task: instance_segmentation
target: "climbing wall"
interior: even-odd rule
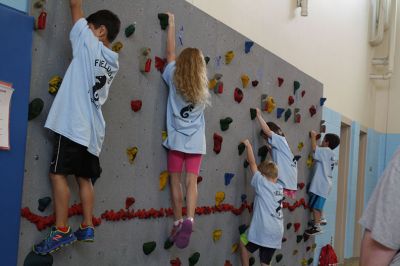
[[[95,186],[96,195],[95,214],[98,225],[96,229],[96,240],[94,244],[77,243],[53,255],[55,265],[170,265],[170,260],[179,258],[183,265],[188,265],[188,258],[195,252],[201,253],[197,265],[220,265],[239,264],[239,254],[232,252],[232,246],[238,242],[240,224],[249,224],[251,215],[249,209],[254,197],[250,182],[251,177],[250,170],[244,168],[245,153],[239,156],[237,146],[242,139],[249,138],[257,151],[264,143],[259,135],[260,129],[256,121],[251,121],[250,108],[261,107],[262,94],[273,97],[276,107],[269,113],[264,111],[264,118],[279,124],[284,131],[293,153],[301,156],[298,163],[300,189],[295,200],[287,200],[284,205],[285,237],[281,250],[276,252],[273,265],[307,265],[313,256],[314,238],[304,239],[303,235],[309,215],[306,205],[307,199],[305,186],[309,182],[310,170],[307,166],[307,158],[310,152],[309,129],[320,129],[322,84],[256,44],[245,50],[245,44],[248,39],[182,0],[166,1],[149,1],[93,0],[84,2],[85,15],[106,8],[118,14],[122,22],[121,32],[117,38],[123,45],[120,54],[120,70],[111,88],[108,101],[102,109],[107,123],[106,136],[100,159],[103,171]],[[186,47],[199,47],[210,60],[207,67],[211,81],[216,73],[222,74],[223,92],[217,83],[216,93],[212,90],[212,106],[206,110],[207,155],[203,159],[198,205],[198,214],[190,244],[184,251],[174,247],[164,250],[164,242],[169,232],[172,222],[169,198],[169,186],[160,191],[160,173],[166,170],[166,151],[162,146],[162,132],[165,128],[167,90],[160,73],[155,67],[155,56],[163,58],[165,54],[166,31],[161,29],[157,14],[169,10],[176,14],[176,35],[178,52]],[[67,1],[48,1],[46,8],[48,14],[46,29],[34,33],[33,64],[30,98],[43,98],[45,105],[41,115],[29,122],[19,248],[19,265],[22,265],[33,244],[46,236],[52,220],[53,205],[49,206],[43,213],[38,210],[38,199],[48,196],[52,198],[48,170],[52,151],[53,135],[43,128],[50,107],[54,97],[48,93],[48,83],[53,75],[63,76],[71,59],[71,49],[68,37],[71,26],[71,21]],[[149,57],[153,60],[149,73],[140,72],[140,54],[143,47],[152,49]],[[80,208],[76,206],[70,209],[70,223],[75,229],[80,223]],[[215,132],[223,138],[221,151],[217,155],[213,150]],[[148,255],[143,254],[143,243],[151,241],[156,243],[156,249]],[[71,177],[72,204],[78,204],[77,186]],[[124,36],[124,28],[136,22],[136,32],[128,38]],[[233,120],[226,131],[221,131],[220,120],[229,117]],[[135,113],[131,108],[131,100],[142,100],[142,108]],[[131,164],[126,149],[137,147],[136,157]],[[225,200],[217,207],[215,198],[217,192],[225,192]],[[239,103],[235,101],[235,88],[242,90],[244,99]],[[229,185],[225,185],[225,173],[234,173]],[[223,232],[218,240],[213,240],[214,229]],[[248,75],[249,83],[245,89],[242,80],[243,75]],[[134,203],[126,209],[127,197],[134,197]],[[302,118],[295,124],[295,107]],[[311,117],[309,108],[314,105],[317,113]],[[285,122],[285,114],[289,108],[293,113]],[[304,142],[304,148],[300,151],[297,145]],[[289,106],[288,97],[293,96],[293,103]],[[259,254],[253,254],[257,262]],[[274,104],[269,101],[268,108]]]

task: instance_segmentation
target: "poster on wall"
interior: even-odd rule
[[[0,81],[0,150],[10,150],[10,138],[9,134],[10,116],[11,98],[14,91],[11,84]]]

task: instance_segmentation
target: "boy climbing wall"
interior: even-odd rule
[[[105,123],[101,109],[107,98],[110,86],[119,68],[118,61],[118,54],[110,50],[110,45],[119,33],[120,25],[120,20],[115,14],[107,10],[101,10],[91,15],[85,20],[82,8],[82,0],[70,0],[70,4],[73,26],[69,36],[72,47],[73,58],[68,68],[63,81],[50,110],[45,126],[55,133],[55,138],[53,158],[50,167],[50,178],[52,185],[56,223],[45,240],[33,246],[33,251],[44,256],[76,241],[94,241],[94,229],[92,223],[92,216],[94,201],[94,190],[91,178],[97,179],[100,175],[101,170],[99,162],[99,157],[105,133]],[[83,221],[78,229],[74,234],[68,224],[68,212],[70,192],[67,180],[67,175],[74,175],[79,185],[79,193],[83,209]]]

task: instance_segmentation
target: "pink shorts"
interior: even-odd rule
[[[185,163],[185,167],[186,173],[190,173],[194,174],[199,175],[202,158],[202,154],[190,154],[178,151],[173,150],[169,150],[168,155],[168,172],[171,173],[180,173],[182,172],[184,161]]]
[[[296,194],[296,190],[292,190],[284,189],[284,191],[283,191],[285,196],[292,199],[295,199]]]

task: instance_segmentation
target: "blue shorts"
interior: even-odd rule
[[[315,209],[321,211],[322,211],[325,203],[326,199],[311,192],[309,194],[309,205],[310,209]]]

